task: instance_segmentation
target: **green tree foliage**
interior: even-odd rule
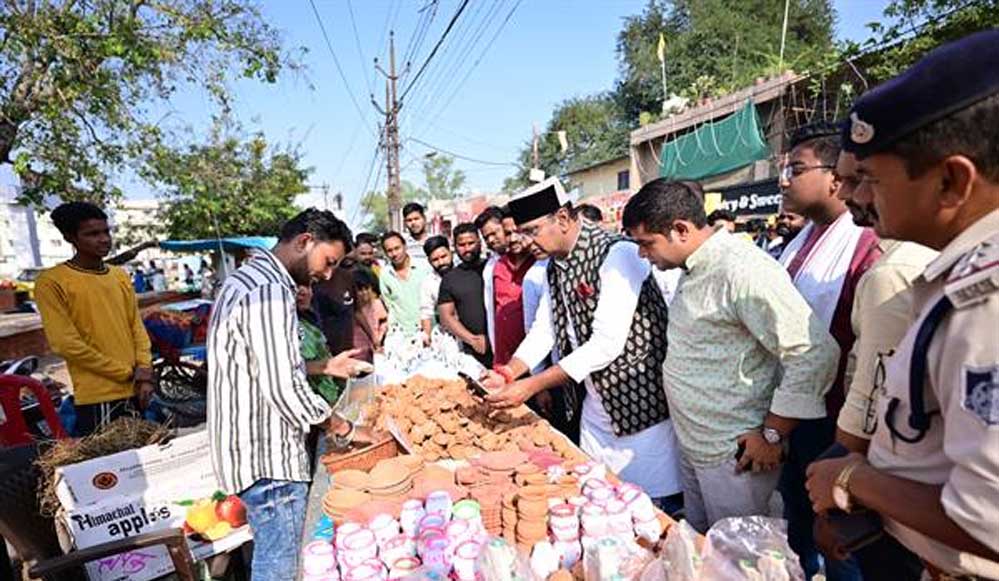
[[[171,0],[165,3],[142,0],[35,1],[7,0],[0,9],[0,165],[11,165],[23,185],[23,201],[41,205],[48,194],[66,199],[87,199],[104,203],[122,195],[113,177],[132,167],[142,154],[169,141],[153,112],[153,105],[165,102],[181,85],[203,86],[218,108],[227,108],[227,83],[240,76],[273,83],[282,67],[296,64],[282,53],[278,35],[249,0]]]
[[[365,220],[362,227],[364,231],[376,233],[385,233],[389,228],[387,199],[385,191],[370,191],[361,199],[361,207]],[[428,197],[427,192],[407,181],[402,181],[401,189],[403,204],[414,201],[426,204]]]
[[[951,0],[893,0],[885,9],[883,22],[868,23],[873,35],[863,44],[850,44],[844,49],[845,56],[854,56],[862,52],[873,52],[865,61],[869,81],[880,82],[896,75],[914,63],[926,53],[939,45],[961,38],[977,31],[999,27],[999,0],[977,0],[958,2]]]
[[[628,133],[640,123],[658,119],[664,99],[660,63],[657,57],[659,33],[665,36],[668,91],[693,99],[723,94],[752,84],[757,77],[770,75],[789,69],[804,72],[820,66],[832,47],[834,15],[830,0],[790,0],[788,35],[783,64],[779,59],[784,0],[650,0],[642,13],[626,19],[618,37],[619,78],[612,92],[568,100],[556,107],[542,137],[539,166],[549,175],[555,175],[627,154]],[[527,142],[519,155],[520,170],[503,184],[510,191],[525,186],[532,161],[531,143]],[[570,147],[566,154],[561,153],[556,134],[557,130],[567,130]]]
[[[147,158],[145,178],[166,185],[167,193],[163,199],[162,216],[167,235],[173,239],[194,239],[244,235],[277,235],[281,225],[300,210],[294,205],[296,197],[308,191],[306,181],[312,170],[301,166],[301,154],[296,147],[272,148],[259,133],[246,138],[228,124],[218,122],[207,143],[189,146],[181,151],[165,147],[156,148]]]
[[[539,138],[539,167],[549,175],[558,175],[610,159],[627,155],[629,125],[612,94],[602,94],[586,97],[569,99],[559,104]],[[528,173],[533,164],[532,143],[527,142],[521,152],[518,161],[520,168],[515,175],[504,182],[504,190],[512,192],[529,186]],[[557,131],[565,131],[568,149],[563,153]]]
[[[454,169],[454,158],[450,156],[439,153],[425,159],[423,163],[423,168],[427,194],[430,199],[441,199],[446,200],[458,198],[467,178],[463,171]]]
[[[777,74],[789,68],[801,73],[813,70],[833,47],[834,12],[830,0],[790,0],[787,38],[783,63],[780,62],[780,42],[785,0],[650,0],[642,14],[627,18],[618,38],[617,48],[620,72],[615,94],[628,119],[637,120],[641,112],[660,113],[663,98],[661,67],[656,54],[660,32],[667,42],[665,51],[667,91],[695,100],[724,94],[752,84],[757,77]]]

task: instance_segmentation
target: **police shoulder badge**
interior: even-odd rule
[[[865,144],[869,142],[874,138],[875,131],[874,126],[860,119],[856,112],[852,112],[850,116],[851,125],[850,134],[851,140],[858,144]]]
[[[999,426],[999,365],[979,367],[964,366],[964,385],[962,407],[976,416],[985,423],[987,427]]]
[[[999,292],[999,234],[990,239],[985,241],[962,257],[951,271],[945,285],[945,293],[951,300],[955,307],[959,309],[982,302],[990,297],[994,293]]]

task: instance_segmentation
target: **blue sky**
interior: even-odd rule
[[[565,99],[610,89],[617,75],[615,42],[623,17],[640,12],[646,0],[472,0],[438,53],[404,104],[401,132],[404,140],[413,138],[468,157],[497,164],[512,163],[521,145],[530,138],[533,123],[543,126],[555,104]],[[265,18],[283,33],[287,47],[307,47],[305,75],[286,74],[275,86],[243,81],[234,85],[235,111],[247,130],[262,130],[271,141],[300,144],[307,164],[315,169],[310,182],[344,192],[348,210],[353,210],[372,164],[378,115],[369,102],[369,89],[383,103],[384,82],[371,65],[372,57],[384,54],[388,43],[385,28],[394,28],[399,58],[410,42],[425,0],[332,0],[313,0],[353,93],[364,115],[363,122],[336,70],[309,0],[268,0],[261,5]],[[834,0],[838,15],[838,38],[866,39],[865,23],[878,18],[888,0]],[[174,119],[202,132],[210,124],[208,101],[199,91],[185,91],[173,103]],[[514,169],[508,165],[494,165],[458,160],[456,166],[466,172],[470,190],[494,192]],[[411,78],[454,13],[461,0],[442,0],[413,64]],[[413,141],[404,141],[403,178],[421,183],[420,160],[430,149]],[[148,197],[154,194],[139,186],[129,193],[130,197]],[[500,24],[516,6],[507,24],[497,35]]]

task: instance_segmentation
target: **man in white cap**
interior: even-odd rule
[[[496,407],[518,406],[537,392],[567,384],[567,415],[580,414],[581,449],[625,479],[640,486],[668,511],[679,507],[680,486],[675,438],[662,385],[662,365],[666,352],[667,307],[646,261],[639,257],[636,244],[579,218],[557,178],[552,178],[510,199],[509,209],[523,236],[551,257],[547,270],[550,292],[543,297],[534,324],[508,364],[483,374],[487,387],[497,390],[486,399]],[[543,360],[556,346],[560,357],[557,364],[538,374],[518,380]],[[576,384],[585,386],[583,401],[578,403]]]

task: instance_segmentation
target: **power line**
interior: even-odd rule
[[[382,150],[380,143],[376,145],[374,154],[369,165],[368,171],[363,185],[358,192],[357,204],[351,214],[351,217],[349,223],[353,224],[362,205],[364,199],[368,192],[368,186],[376,166],[381,166],[378,163]]]
[[[310,5],[316,20],[319,26],[327,48],[333,60],[336,69],[341,79],[353,105],[365,127],[374,134],[367,122],[366,116],[351,89],[335,51],[322,19],[319,13],[314,0],[309,0]]]
[[[433,92],[425,92],[417,107],[410,107],[410,118],[425,118],[427,113],[436,107],[440,95],[446,94],[470,55],[475,52],[476,46],[491,22],[503,0],[493,0],[491,6],[483,13],[485,2],[479,4],[464,20],[460,32],[456,28],[452,43],[444,47],[433,75],[428,75],[424,85],[436,87]],[[414,133],[423,133],[422,129]],[[453,55],[451,59],[446,59]]]
[[[458,19],[471,0],[462,0],[462,2],[451,19],[441,36],[418,71],[409,84],[403,91],[399,100],[404,102],[406,97],[419,80],[429,64],[453,28]]]
[[[511,162],[500,162],[484,160],[468,157],[423,141],[414,137],[411,137],[407,140],[417,143],[435,151],[449,155],[458,159],[461,159],[470,162],[493,166],[506,166],[519,167],[518,165]]]
[[[432,117],[428,124],[433,125],[448,108],[460,92],[462,88],[476,68],[477,68],[498,38],[522,2],[522,0],[517,0],[500,25],[495,32],[492,37],[466,74],[458,84],[451,95],[444,103],[436,115]]]
[[[367,65],[363,50],[360,41],[354,13],[351,0],[346,0],[348,10],[356,47],[361,65],[361,70],[364,71]],[[369,94],[373,92],[369,73],[363,74]]]
[[[405,66],[401,79],[405,79],[409,72],[409,64],[419,53],[431,25],[436,16],[439,4],[439,0],[430,0],[430,2],[418,11],[420,16],[415,26],[408,45],[404,54],[403,62]]]

